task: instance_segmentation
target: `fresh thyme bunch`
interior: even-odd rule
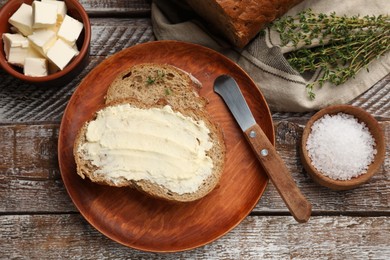
[[[338,86],[353,77],[363,68],[390,49],[390,17],[386,15],[360,17],[356,16],[349,17],[345,16],[340,17],[333,13],[329,15],[323,14],[317,14],[308,9],[294,16],[288,16],[275,21],[273,26],[280,35],[281,41],[284,46],[298,47],[300,49],[287,53],[286,57],[291,66],[301,73],[309,71],[314,71],[320,68],[322,71],[321,76],[314,82],[307,85],[306,87],[308,94],[311,99],[316,98],[312,88],[317,84],[321,86],[327,81]],[[308,45],[317,45],[317,47],[309,48],[304,47]]]

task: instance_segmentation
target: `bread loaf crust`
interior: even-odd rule
[[[194,0],[186,0],[187,2],[195,12],[213,26],[219,32],[224,36],[235,46],[241,48],[248,44],[256,35],[263,28],[269,23],[286,13],[290,9],[297,4],[304,0],[243,0],[239,1],[235,0],[204,0],[200,1]]]

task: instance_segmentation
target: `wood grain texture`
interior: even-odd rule
[[[155,39],[153,33],[150,19],[146,18],[121,18],[123,19],[109,18],[106,19],[98,18],[91,20],[92,31],[91,46],[90,56],[101,56],[106,57],[124,49],[140,43],[151,41]]]
[[[1,152],[0,157],[0,213],[11,212],[74,212],[75,208],[72,204],[63,186],[58,166],[57,157],[58,125],[44,124],[46,125],[26,125],[0,126],[0,148]]]
[[[65,212],[76,212],[76,209],[70,199],[63,185],[58,167],[57,156],[58,124],[41,124],[37,125],[0,125],[0,151],[0,202],[0,214],[48,212],[58,213]],[[386,150],[387,156],[378,173],[374,175],[370,181],[356,189],[345,191],[332,191],[315,183],[308,174],[304,171],[300,160],[298,146],[304,126],[292,121],[283,120],[275,123],[276,148],[290,170],[294,179],[304,195],[313,204],[313,215],[332,214],[363,215],[371,214],[376,216],[381,215],[390,216],[390,143],[386,142]],[[256,215],[279,214],[289,215],[287,208],[272,184],[270,182],[265,192],[252,213]],[[381,122],[380,124],[388,141],[390,138],[390,122]]]
[[[390,219],[385,217],[351,217],[345,216],[313,217],[308,223],[298,224],[291,218],[282,216],[262,217],[252,216],[247,218],[231,232],[211,244],[189,251],[170,254],[159,254],[143,252],[128,248],[114,242],[104,236],[94,229],[79,214],[61,215],[34,215],[0,216],[0,246],[2,259],[81,259],[114,259],[208,259],[342,259],[390,259]]]
[[[80,2],[86,10],[90,16],[106,16],[108,15],[112,17],[119,16],[133,17],[136,16],[145,16],[150,15],[151,0],[123,0],[117,1],[95,0],[81,0]]]

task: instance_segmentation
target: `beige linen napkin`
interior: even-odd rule
[[[353,78],[338,87],[326,82],[321,88],[315,88],[316,97],[313,101],[308,98],[305,86],[318,76],[319,71],[305,77],[294,70],[284,58],[283,53],[291,51],[291,49],[279,46],[280,40],[278,33],[269,28],[265,29],[266,34],[260,34],[243,49],[232,48],[224,41],[207,30],[207,24],[203,24],[199,18],[182,1],[166,0],[159,0],[152,3],[152,22],[154,34],[158,40],[177,40],[195,43],[211,48],[225,55],[237,63],[251,76],[264,95],[272,111],[299,112],[317,110],[330,105],[347,103],[367,90],[390,72],[390,52],[371,63],[368,68],[369,72],[363,69]],[[370,15],[387,14],[390,10],[390,0],[346,0],[342,1],[336,0],[320,0],[314,1],[306,0],[289,11],[286,15],[293,15],[305,9],[310,8],[315,12],[328,13],[334,12],[338,15]]]

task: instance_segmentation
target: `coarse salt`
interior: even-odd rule
[[[375,141],[369,130],[365,124],[359,122],[354,116],[343,113],[339,113],[335,115],[326,115],[315,121],[311,128],[311,132],[308,137],[306,147],[313,166],[324,175],[335,180],[348,180],[366,173],[369,165],[373,162],[374,157],[377,152],[375,148]]]

